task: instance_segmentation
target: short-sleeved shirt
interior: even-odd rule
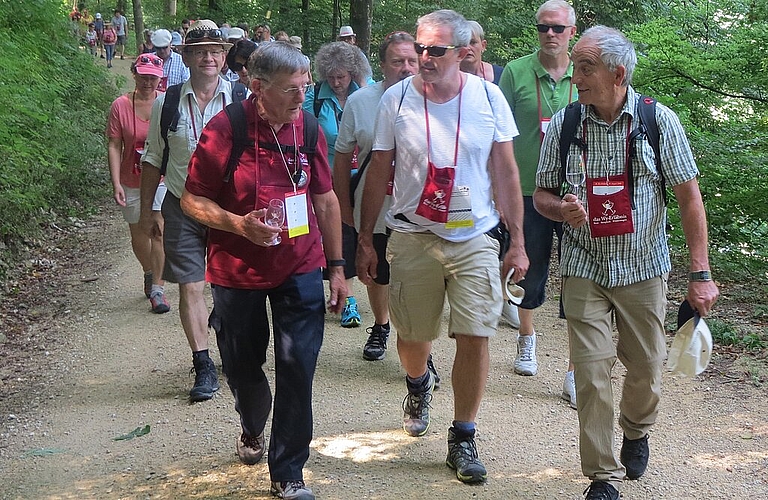
[[[541,118],[551,118],[555,112],[578,98],[577,88],[570,83],[573,67],[571,63],[561,80],[554,81],[540,62],[537,52],[512,61],[504,68],[499,85],[511,108],[520,132],[514,141],[514,151],[519,170],[523,196],[532,196],[536,187],[535,178],[541,144]]]
[[[666,209],[661,191],[660,177],[656,167],[654,153],[646,138],[642,136],[635,141],[637,156],[632,162],[636,210],[632,210],[634,233],[592,239],[588,224],[578,228],[563,223],[564,232],[560,266],[562,276],[574,276],[592,280],[601,286],[610,288],[629,285],[670,272],[671,266],[665,232]],[[636,107],[640,96],[629,86],[626,101],[618,117],[610,125],[599,118],[591,106],[582,108],[582,122],[577,131],[579,137],[586,137],[587,146],[586,161],[587,177],[605,177],[607,167],[609,175],[618,175],[626,172],[627,133],[637,125]],[[666,183],[671,187],[694,179],[698,172],[686,135],[676,114],[667,107],[658,103],[656,109],[656,117],[660,134],[661,165]],[[536,180],[537,186],[547,189],[559,189],[561,181],[560,173],[559,144],[564,113],[562,109],[554,116],[544,139]],[[581,200],[586,200],[586,187],[582,186],[576,193]],[[570,145],[575,154],[580,151],[577,146]]]
[[[232,84],[220,77],[218,87],[215,94],[206,107],[203,115],[199,108],[191,83],[187,81],[182,85],[178,109],[180,116],[176,132],[168,130],[169,157],[165,177],[165,183],[169,191],[179,199],[182,195],[187,174],[187,168],[191,156],[206,124],[227,105],[231,102]],[[158,168],[162,165],[163,152],[165,143],[162,138],[160,128],[160,119],[162,107],[165,100],[166,94],[161,94],[153,105],[149,130],[147,137],[145,152],[141,162],[146,162]]]
[[[322,105],[317,118],[324,132],[327,143],[329,163],[332,167],[335,153],[335,142],[338,135],[339,125],[343,109],[333,91],[328,83],[323,81],[316,97],[313,86],[306,96],[303,105],[303,109],[314,114],[314,105],[315,99],[322,99]],[[349,84],[348,93],[348,97],[356,91],[359,87],[357,83],[353,81]]]
[[[378,82],[360,89],[349,97],[342,115],[338,136],[335,143],[336,152],[347,153],[352,153],[357,145],[358,148],[358,166],[362,167],[363,162],[372,150],[376,115],[374,111],[377,107],[384,92],[383,82]],[[354,218],[356,227],[360,228],[360,214],[365,180],[368,171],[367,166],[355,192]],[[374,229],[374,233],[381,234],[386,233],[386,225],[384,221],[384,215],[390,206],[391,198],[387,196]]]
[[[171,51],[169,59],[164,61],[163,68],[164,77],[167,78],[166,88],[173,85],[186,82],[190,76],[189,68],[184,64],[182,56],[175,52]]]
[[[120,183],[124,186],[131,188],[140,188],[140,174],[134,171],[135,155],[136,147],[141,143],[142,149],[149,129],[150,121],[141,119],[134,114],[132,98],[132,94],[127,94],[119,97],[112,103],[108,119],[106,134],[108,138],[121,138],[123,146],[120,168]]]
[[[121,15],[112,17],[112,25],[116,32],[117,36],[125,36],[127,28],[127,20],[125,16]]]
[[[277,287],[292,275],[310,272],[326,265],[317,218],[311,206],[311,195],[327,193],[332,190],[331,170],[327,162],[322,130],[318,130],[317,152],[309,157],[302,153],[299,160],[308,179],[306,184],[310,230],[308,235],[289,238],[284,231],[281,244],[267,248],[256,245],[245,238],[229,232],[213,229],[209,231],[206,280],[213,284],[242,289],[265,289]],[[191,194],[211,199],[225,210],[242,216],[255,209],[265,208],[270,200],[294,191],[283,160],[285,158],[292,172],[295,167],[294,156],[287,152],[282,158],[280,152],[260,147],[246,148],[228,184],[223,181],[232,144],[232,130],[227,114],[221,113],[209,123],[190,162],[186,188]],[[255,143],[275,143],[269,124],[257,116],[254,102],[252,98],[243,102],[247,119],[248,138]],[[293,123],[284,125],[276,135],[282,145],[293,145],[294,134],[301,146],[303,139],[303,120],[300,115]]]
[[[462,73],[465,83],[459,95],[444,103],[428,102],[431,148],[428,156],[424,97],[412,86],[413,76],[390,87],[382,96],[377,114],[373,150],[396,150],[395,172],[392,205],[386,216],[387,225],[394,230],[405,232],[432,232],[444,239],[456,242],[466,241],[495,227],[500,219],[495,208],[488,162],[493,144],[510,141],[518,134],[514,118],[499,88],[474,75]],[[473,226],[448,229],[443,225],[415,214],[427,178],[428,164],[430,160],[438,167],[456,165],[454,185],[469,188]],[[457,127],[459,131],[458,157],[454,164]],[[407,87],[403,96],[403,85]],[[461,112],[459,125],[459,103]]]

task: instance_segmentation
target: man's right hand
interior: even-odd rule
[[[567,193],[562,199],[560,206],[562,220],[575,228],[583,226],[587,221],[587,213],[581,201],[573,193]]]
[[[356,256],[356,267],[358,278],[364,285],[369,286],[375,284],[374,280],[377,276],[378,257],[372,243],[372,240],[359,240]]]
[[[148,213],[142,212],[139,221],[139,227],[149,238],[162,238],[162,216],[160,211],[152,211]]]

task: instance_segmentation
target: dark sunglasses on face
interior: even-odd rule
[[[560,25],[535,24],[538,32],[543,34],[548,32],[551,29],[555,34],[559,34],[563,33],[568,26]]]
[[[222,40],[223,38],[221,30],[217,29],[196,29],[196,30],[187,31],[186,38],[192,40],[198,40],[206,38],[211,39],[215,39]]]
[[[422,55],[425,50],[430,57],[440,57],[444,56],[447,50],[451,49],[455,49],[456,47],[452,45],[446,46],[439,46],[435,45],[431,46],[427,46],[414,42],[414,48],[418,55]]]
[[[151,58],[147,56],[141,56],[139,59],[140,63],[144,63],[145,64],[150,63],[156,66],[162,67],[163,65],[163,61],[157,58]]]

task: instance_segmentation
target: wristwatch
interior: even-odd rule
[[[709,270],[702,270],[700,271],[690,272],[688,278],[690,282],[703,282],[712,281],[711,274]]]
[[[346,260],[342,258],[342,259],[327,260],[327,267],[344,267],[346,264]]]

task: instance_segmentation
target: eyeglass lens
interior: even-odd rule
[[[426,50],[428,55],[431,57],[440,57],[444,56],[447,50],[453,47],[435,46],[426,46],[419,43],[414,43],[414,48],[417,54],[421,55]]]

